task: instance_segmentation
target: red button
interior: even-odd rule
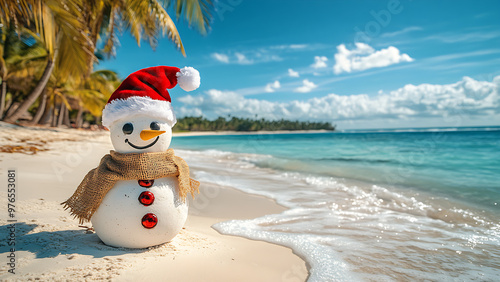
[[[150,229],[156,226],[158,221],[157,217],[156,215],[152,213],[149,213],[145,215],[144,216],[142,219],[142,224],[144,228]]]
[[[146,206],[148,206],[152,204],[154,202],[155,198],[153,193],[148,191],[145,191],[141,193],[138,199],[140,203]]]
[[[150,187],[154,184],[154,180],[139,180],[138,182],[141,187],[149,188]]]

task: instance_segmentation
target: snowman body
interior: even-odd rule
[[[91,222],[97,235],[105,244],[116,247],[139,248],[145,248],[169,242],[179,233],[186,221],[188,213],[188,203],[179,197],[179,184],[176,176],[154,179],[138,179],[117,181],[113,187],[107,193],[96,211],[91,218]],[[120,153],[145,153],[164,152],[169,148],[172,135],[170,121],[146,115],[134,115],[114,123],[109,127],[111,140],[116,151]]]
[[[104,157],[98,167],[87,174],[73,195],[62,204],[83,223],[90,219],[97,236],[106,244],[114,247],[143,248],[154,246],[168,242],[174,238],[182,228],[186,221],[188,213],[188,205],[186,201],[186,192],[198,192],[199,183],[191,178],[187,164],[180,158],[173,156],[173,152],[168,152],[176,119],[171,103],[171,99],[168,89],[172,89],[178,85],[185,91],[195,91],[200,85],[200,73],[192,67],[155,66],[142,69],[130,74],[110,96],[102,112],[102,125],[110,130],[110,137],[115,151]],[[135,177],[159,177],[156,179],[130,179]],[[140,154],[127,156],[126,160],[121,160],[122,154]],[[180,188],[178,177],[183,180]],[[182,198],[178,193],[182,187]],[[137,162],[127,165],[126,161]]]
[[[176,177],[166,177],[150,181],[130,180],[118,181],[115,185],[106,195],[91,220],[94,229],[99,238],[107,245],[116,247],[139,248],[144,248],[161,244],[169,241],[175,237],[185,224],[188,213],[188,204],[179,199],[178,190],[178,182]],[[158,220],[153,228],[145,228],[142,223],[144,216],[154,214]],[[151,197],[147,197],[141,203],[141,197],[145,192],[154,197],[150,205]]]

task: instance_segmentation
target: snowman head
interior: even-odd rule
[[[102,124],[110,130],[112,143],[116,151],[122,153],[159,152],[167,150],[170,144],[172,135],[172,128],[177,121],[171,105],[171,99],[167,89],[171,89],[178,85],[187,92],[197,89],[200,84],[200,77],[198,71],[191,67],[180,69],[176,67],[158,66],[140,70],[129,75],[110,97],[103,111]]]
[[[157,152],[163,152],[167,150],[171,142],[172,134],[171,123],[169,120],[162,118],[156,118],[149,115],[140,114],[133,117],[121,119],[113,123],[110,127],[110,135],[112,143],[116,151],[120,153],[134,153]]]

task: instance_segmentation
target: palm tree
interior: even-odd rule
[[[77,127],[81,126],[83,113],[86,111],[97,117],[101,115],[102,109],[113,92],[118,87],[120,80],[115,72],[107,70],[102,70],[94,72],[88,77],[81,81],[72,79],[63,79],[63,74],[56,68],[53,72],[49,81],[46,87],[46,92],[47,106],[44,110],[50,112],[52,122],[52,126],[60,126],[65,117],[72,108],[78,108],[78,111],[75,123]]]
[[[210,22],[211,16],[210,12],[213,8],[213,3],[209,0],[178,0],[174,1],[166,0],[161,1],[155,0],[143,1],[145,0],[124,0],[120,1],[112,0],[92,0],[86,2],[83,8],[84,21],[89,30],[91,41],[94,45],[89,48],[95,53],[97,50],[97,46],[98,42],[102,42],[102,52],[110,57],[115,54],[116,45],[118,44],[117,33],[122,28],[129,30],[136,40],[137,44],[140,46],[142,39],[147,40],[153,49],[156,47],[159,35],[167,36],[175,45],[184,56],[187,56],[179,34],[174,22],[166,10],[172,7],[175,11],[177,19],[184,16],[190,25],[195,24],[197,28],[202,34],[206,34]],[[89,71],[92,69],[93,61],[89,62]]]
[[[170,6],[175,9],[177,19],[184,16],[190,25],[194,23],[201,34],[206,34],[211,16],[210,11],[214,8],[211,0],[182,0],[172,1],[166,0],[162,1],[154,0],[147,1],[139,0],[124,0],[120,1],[106,0],[90,0],[82,8],[85,25],[89,28],[89,35],[93,44],[90,48],[94,53],[103,53],[109,57],[115,55],[116,45],[118,44],[117,33],[122,28],[129,30],[136,40],[137,44],[140,46],[142,39],[146,39],[154,50],[157,45],[157,38],[161,34],[171,40],[184,56],[186,55],[180,36],[174,22],[166,11]],[[83,113],[82,106],[95,116],[100,116],[103,107],[117,85],[110,91],[101,88],[117,82],[118,78],[105,71],[92,72],[95,61],[89,61],[88,69],[91,78],[85,82],[86,86],[81,88],[78,94],[81,106],[77,115],[77,127],[81,124],[81,117]],[[98,50],[98,42],[102,42],[102,49]],[[102,100],[102,93],[107,98]],[[106,79],[102,81],[103,75]]]
[[[121,81],[115,72],[108,70],[100,70],[92,73],[84,82],[80,88],[73,90],[72,95],[78,100],[78,111],[75,122],[77,127],[81,127],[83,120],[82,116],[86,110],[96,117],[101,116],[103,107],[104,107],[107,101],[113,92],[119,85]]]
[[[48,53],[48,59],[44,70],[36,86],[24,100],[13,114],[4,119],[8,122],[15,122],[39,97],[48,81],[53,70],[56,65],[67,75],[78,77],[86,73],[87,63],[94,55],[85,47],[90,44],[81,21],[81,0],[0,0],[0,7],[2,12],[0,15],[0,25],[7,26],[13,22],[18,30],[18,34],[23,30],[28,30],[35,31],[37,35],[33,35],[33,37],[43,43]]]
[[[105,43],[102,51],[112,56],[117,42],[116,33],[120,26],[124,26],[136,39],[139,46],[142,38],[148,40],[153,49],[157,43],[156,39],[161,33],[172,41],[185,56],[185,50],[175,25],[166,11],[170,6],[175,10],[177,18],[184,16],[190,25],[194,23],[202,34],[206,33],[211,16],[210,12],[213,6],[210,0],[179,0],[175,1],[163,0],[164,6],[157,0],[91,0],[87,1],[75,0],[0,0],[0,7],[3,11],[0,15],[1,25],[12,22],[21,23],[23,27],[34,28],[40,34],[39,38],[46,46],[49,56],[45,69],[36,87],[21,104],[16,111],[4,120],[13,123],[37,100],[47,83],[56,63],[65,77],[88,77],[92,72],[93,65],[96,61],[94,54],[97,50],[96,46],[99,40]]]
[[[71,79],[65,79],[63,73],[57,68],[55,68],[51,75],[47,84],[45,88],[44,99],[46,99],[48,106],[45,110],[50,111],[51,119],[51,125],[55,127],[60,125],[65,111],[71,108],[67,99],[68,93],[72,90],[74,83]]]
[[[23,77],[26,79],[30,77],[40,69],[44,67],[47,53],[44,47],[38,42],[32,39],[32,32],[25,31],[20,34],[17,33],[12,25],[11,26],[0,28],[0,76],[2,85],[1,89],[0,120],[3,115],[5,108],[5,103],[7,91],[7,86],[10,80],[17,80],[17,78]],[[14,88],[19,85],[13,84]]]

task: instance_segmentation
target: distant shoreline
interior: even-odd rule
[[[174,132],[173,135],[174,137],[193,136],[201,136],[224,135],[256,135],[263,134],[267,135],[272,134],[287,134],[300,133],[304,134],[311,133],[320,133],[335,132],[330,130],[286,130],[266,131],[261,131],[201,131],[179,132]]]

